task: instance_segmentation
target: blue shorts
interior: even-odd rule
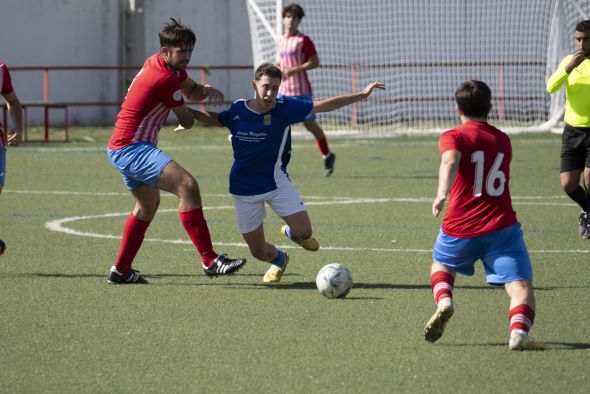
[[[308,100],[313,102],[313,94],[310,93],[310,94],[298,96],[291,96],[294,97],[294,98]],[[315,121],[316,119],[316,114],[310,111],[308,115],[305,117],[304,121]]]
[[[0,185],[4,185],[5,178],[6,164],[6,148],[4,147],[0,147]]]
[[[111,163],[120,173],[128,189],[135,189],[144,186],[148,186],[155,187],[161,173],[166,166],[172,159],[165,153],[150,142],[143,142],[128,145],[120,149],[115,150],[107,149],[107,155]]]
[[[519,280],[532,280],[532,268],[526,245],[523,236],[520,223],[516,223],[512,226],[484,235],[472,238],[459,238],[448,236],[441,230],[434,245],[433,260],[442,264],[454,272],[469,276],[474,275],[474,263],[481,258],[483,262],[487,283],[494,285],[498,285]]]

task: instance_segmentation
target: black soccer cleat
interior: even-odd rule
[[[336,157],[336,155],[331,152],[325,157],[324,161],[324,165],[325,169],[324,172],[324,176],[328,177],[329,176],[333,173],[334,169],[334,165]]]
[[[139,271],[132,269],[129,273],[123,274],[118,271],[115,266],[112,266],[107,279],[109,284],[148,284],[149,282],[144,278],[138,274]]]
[[[579,234],[582,239],[590,239],[590,220],[589,216],[587,212],[582,212],[579,217]]]
[[[0,256],[4,254],[4,252],[6,249],[6,243],[5,245],[4,241],[0,240]]]
[[[242,268],[246,264],[247,260],[242,258],[235,259],[231,259],[225,254],[218,256],[210,267],[203,266],[203,269],[206,275],[210,277],[216,277],[220,275],[230,275]]]

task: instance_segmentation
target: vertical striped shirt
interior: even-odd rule
[[[295,67],[301,65],[317,54],[314,44],[309,37],[297,31],[294,35],[284,35],[279,39],[278,49],[280,57],[280,69]],[[282,96],[299,96],[311,94],[312,89],[306,72],[299,72],[287,77],[283,77],[279,92]]]
[[[12,93],[14,90],[12,84],[10,75],[8,67],[4,63],[0,61],[0,93],[3,95]],[[4,127],[2,127],[2,123],[0,121],[0,147],[5,147],[7,143],[7,136],[6,131]]]
[[[157,144],[157,137],[161,127],[170,113],[170,109],[184,104],[181,87],[181,83],[188,79],[186,71],[173,71],[169,69],[163,57],[159,53],[147,58],[142,68],[136,76],[130,86],[128,92],[117,117],[113,133],[108,143],[108,147],[114,150],[119,149],[133,143],[150,142]]]

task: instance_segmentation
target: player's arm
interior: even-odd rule
[[[383,82],[378,81],[368,84],[366,88],[361,91],[357,92],[333,97],[322,100],[314,101],[314,105],[312,111],[314,113],[327,112],[332,111],[359,101],[365,99],[370,96],[373,90],[376,89],[385,90],[385,85]]]
[[[439,178],[437,195],[432,206],[432,212],[435,217],[438,217],[444,206],[444,204],[450,191],[452,185],[456,176],[461,158],[461,152],[457,150],[447,150],[442,154],[439,172]]]
[[[188,77],[182,82],[181,87],[183,95],[187,98],[188,101],[197,102],[201,101],[208,98],[210,103],[215,105],[222,104],[224,100],[224,96],[222,92],[211,86],[207,84],[203,85],[197,83],[189,77]]]
[[[313,69],[319,66],[319,59],[318,55],[313,55],[315,56],[312,56],[305,62],[300,65],[284,69],[282,73],[286,76],[291,76],[291,75]]]
[[[584,50],[579,50],[573,53],[569,63],[565,65],[564,69],[567,74],[569,74],[580,64],[586,59],[587,54]]]
[[[552,94],[560,90],[575,67],[584,60],[584,56],[580,56],[579,52],[583,55],[582,51],[578,51],[574,54],[563,59],[556,71],[555,71],[547,81],[546,88],[547,91]]]
[[[172,108],[172,110],[175,114],[178,120],[180,125],[184,129],[191,129],[194,124],[194,118],[190,110],[187,106],[183,104]]]
[[[214,112],[196,110],[191,108],[187,108],[193,118],[194,119],[199,121],[207,125],[219,127],[223,127],[218,120],[218,113]],[[180,124],[174,131],[182,131],[187,129]]]
[[[190,111],[193,117],[197,120],[207,125],[219,127],[223,127],[218,120],[218,113],[209,111],[205,111],[197,110],[191,108]]]
[[[22,141],[23,119],[23,115],[22,106],[15,92],[13,92],[2,95],[6,101],[8,113],[9,113],[13,123],[13,127],[8,131],[8,139],[7,144],[11,146],[19,146]]]

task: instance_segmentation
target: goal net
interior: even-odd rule
[[[453,93],[461,82],[471,79],[480,79],[490,86],[493,96],[493,108],[490,118],[491,122],[509,132],[526,131],[544,131],[558,128],[563,115],[564,91],[550,96],[545,89],[546,81],[564,56],[574,51],[574,28],[579,21],[590,18],[590,2],[583,0],[436,0],[297,0],[306,12],[298,29],[310,37],[316,46],[321,66],[308,72],[316,100],[360,89],[376,79],[386,83],[387,90],[378,92],[365,101],[328,113],[318,114],[318,120],[327,131],[351,136],[434,133],[453,127],[457,122]],[[290,0],[245,0],[248,8],[255,68],[262,62],[277,62],[276,39],[282,32],[281,8]]]

